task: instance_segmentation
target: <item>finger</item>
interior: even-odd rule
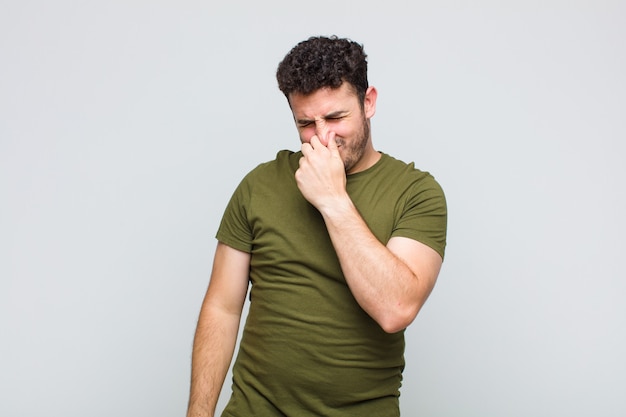
[[[322,147],[323,145],[317,135],[313,135],[315,136],[312,136],[309,142],[310,146],[314,149],[315,149],[321,145]]]
[[[336,136],[335,132],[330,132],[328,138],[329,138],[328,143],[328,149],[333,152],[338,152],[338,146],[336,142]]]

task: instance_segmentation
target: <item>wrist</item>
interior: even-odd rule
[[[340,221],[347,216],[349,216],[356,211],[356,209],[348,194],[346,194],[332,199],[319,206],[318,209],[327,222],[330,220],[335,221]]]

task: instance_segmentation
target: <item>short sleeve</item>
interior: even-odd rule
[[[250,253],[252,248],[252,242],[253,238],[250,224],[248,220],[248,215],[247,211],[249,207],[250,197],[250,174],[248,174],[237,187],[228,203],[221,220],[216,236],[219,241],[238,250]]]
[[[422,242],[436,251],[443,259],[445,252],[447,228],[447,207],[445,195],[440,185],[431,175],[427,176],[413,183],[406,196],[402,213],[391,236],[400,236],[410,238]]]

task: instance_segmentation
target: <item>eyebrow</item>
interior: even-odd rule
[[[349,113],[347,110],[338,110],[340,111],[335,111],[327,114],[322,117],[324,119],[333,119],[342,117]],[[296,122],[301,125],[305,125],[314,122],[314,120],[308,119],[297,119]]]

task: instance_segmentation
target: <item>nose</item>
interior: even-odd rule
[[[325,120],[321,119],[319,119],[315,121],[315,134],[323,145],[326,146],[328,145],[328,137],[329,129],[327,124]]]

